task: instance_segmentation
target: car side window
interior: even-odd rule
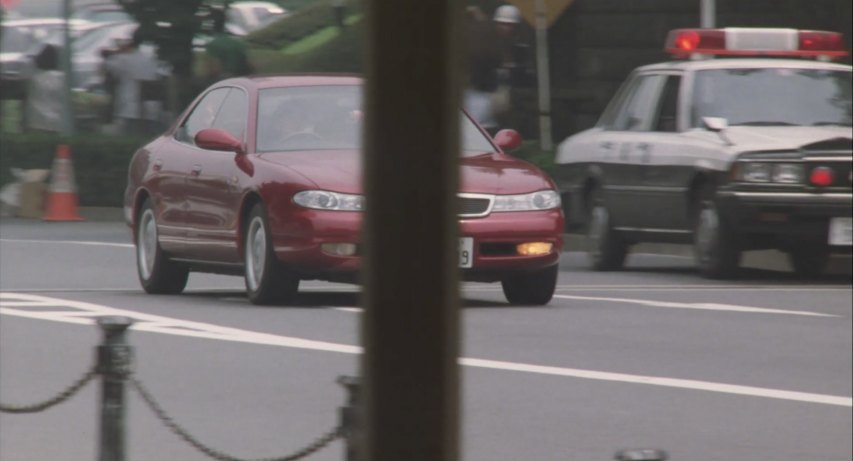
[[[212,127],[221,129],[228,132],[239,140],[244,140],[244,135],[246,128],[246,124],[248,117],[247,96],[245,91],[234,87],[224,100]]]
[[[184,121],[177,131],[175,136],[178,141],[194,145],[194,138],[197,133],[203,129],[212,127],[214,121],[223,101],[231,90],[230,88],[219,88],[210,92],[203,97]]]
[[[677,112],[679,91],[681,80],[681,76],[667,76],[662,91],[657,116],[654,122],[653,130],[660,132],[673,132],[677,131]]]
[[[626,100],[626,104],[619,113],[614,124],[613,129],[623,131],[646,131],[650,129],[651,121],[662,77],[659,75],[647,75],[638,77],[637,82],[632,91]]]
[[[635,76],[627,79],[619,88],[606,107],[596,125],[601,128],[609,130],[614,129],[615,122],[624,107],[629,96],[637,84],[638,78]]]

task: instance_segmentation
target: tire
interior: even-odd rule
[[[552,299],[556,286],[558,271],[558,265],[554,265],[542,270],[526,273],[522,273],[514,275],[505,279],[501,282],[504,294],[507,299],[511,304],[520,305],[545,305]]]
[[[821,244],[806,244],[804,245],[789,249],[788,256],[795,273],[802,278],[812,279],[820,277],[823,274],[829,260],[829,256],[830,252],[828,246]]]
[[[592,270],[600,271],[612,271],[621,269],[624,265],[629,248],[627,243],[612,226],[609,211],[604,202],[601,192],[597,190],[592,192],[588,207],[589,213],[587,221],[587,250]]]
[[[252,209],[245,224],[244,247],[244,264],[245,284],[249,300],[254,304],[259,305],[281,304],[292,301],[298,292],[299,278],[285,267],[276,257],[273,248],[266,211],[262,204],[256,204]]]
[[[177,294],[183,291],[188,280],[189,270],[187,266],[170,260],[160,247],[155,215],[150,200],[146,199],[140,209],[136,222],[136,248],[138,277],[143,288],[148,294]]]
[[[714,198],[716,192],[712,189],[707,189],[701,196],[694,222],[693,236],[694,240],[694,256],[698,270],[704,277],[712,279],[728,279],[737,278],[740,261],[742,252],[739,245],[737,236],[730,227],[727,221],[719,213]]]

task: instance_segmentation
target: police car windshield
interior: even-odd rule
[[[785,126],[796,125],[803,126],[832,125],[851,126],[853,111],[851,107],[851,73],[847,71],[812,69],[778,68],[747,68],[706,70],[696,72],[692,96],[691,127],[702,127],[702,117],[722,117],[727,119],[730,125],[767,126]]]

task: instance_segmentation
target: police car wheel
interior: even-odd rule
[[[741,252],[737,244],[736,236],[724,219],[718,212],[711,193],[707,193],[702,200],[699,210],[695,219],[694,230],[694,254],[697,266],[701,274],[707,278],[718,279],[732,278],[736,277],[740,261]]]
[[[260,305],[280,304],[292,300],[298,292],[299,278],[285,267],[277,258],[274,252],[266,213],[263,204],[256,204],[250,213],[244,226],[245,232],[243,238],[245,282],[248,298],[253,304]]]
[[[624,265],[628,250],[628,245],[613,227],[610,218],[610,214],[599,191],[594,191],[590,199],[587,235],[588,253],[592,269],[599,271],[611,271],[621,269]]]

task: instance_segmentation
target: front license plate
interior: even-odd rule
[[[471,237],[461,237],[459,240],[459,268],[471,268],[473,263],[473,249],[474,239]]]
[[[849,246],[853,245],[853,218],[847,217],[842,218],[837,217],[830,220],[829,233],[829,244],[839,246]]]

